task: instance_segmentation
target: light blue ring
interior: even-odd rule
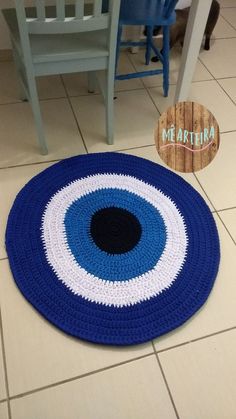
[[[64,221],[67,243],[74,257],[78,264],[91,274],[105,280],[114,281],[125,281],[141,275],[152,269],[155,266],[164,250],[167,238],[165,224],[159,212],[147,201],[136,194],[116,188],[99,189],[84,196],[73,203],[66,212]],[[125,209],[135,215],[138,219],[142,228],[142,234],[139,243],[130,251],[123,254],[110,255],[97,247],[90,235],[90,226],[92,215],[100,209],[113,206]]]

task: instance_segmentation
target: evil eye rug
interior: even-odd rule
[[[19,193],[9,215],[6,236],[6,244],[11,268],[16,283],[28,301],[49,321],[64,331],[74,336],[97,343],[120,345],[136,344],[153,339],[181,325],[201,307],[208,297],[217,274],[220,255],[218,234],[213,217],[203,198],[187,183],[174,173],[147,160],[118,153],[100,153],[70,158],[52,166],[32,179]]]

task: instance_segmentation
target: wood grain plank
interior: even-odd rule
[[[161,158],[168,166],[177,171],[188,173],[194,172],[202,169],[208,165],[214,158],[219,148],[219,127],[216,120],[209,110],[202,105],[195,102],[181,102],[169,108],[161,116],[158,122],[158,127],[155,136],[156,146]],[[163,139],[163,132],[164,134],[164,142]],[[170,130],[174,127],[173,131]]]
[[[202,130],[202,129],[204,125],[204,116],[203,118],[204,111],[203,106],[195,102],[193,104],[193,131],[197,134],[199,134],[199,139],[198,136],[195,140],[193,150],[195,150],[194,154],[193,155],[193,170],[194,172],[200,170],[202,167],[202,153],[204,153],[200,151],[204,146],[203,139],[201,138]]]
[[[188,148],[183,148],[183,150],[185,158],[184,157],[185,163],[184,170],[182,170],[186,173],[189,173],[193,171],[193,155],[192,151],[193,149],[192,138],[190,133],[193,132],[193,103],[191,102],[185,102],[185,120],[184,122],[185,130],[189,132],[188,137],[188,142],[184,143],[184,145]]]
[[[167,114],[165,113],[163,113],[161,117],[159,119],[156,131],[156,135],[155,139],[157,150],[161,158],[165,163],[166,161],[166,149],[162,147],[166,144],[166,141],[163,141],[163,130],[166,130],[167,126]]]
[[[185,126],[185,104],[184,102],[180,102],[176,104],[176,134],[175,132],[176,138],[176,153],[175,170],[183,172],[185,167],[185,155],[183,147],[183,141],[182,143],[183,134],[181,137],[181,142],[179,134],[184,132]]]
[[[169,141],[169,145],[171,146],[167,147],[166,146],[167,158],[167,163],[169,167],[175,168],[176,160],[176,146],[175,148],[172,144],[172,141]],[[175,107],[169,107],[167,111],[167,128],[170,129],[173,127],[175,128],[176,126],[176,111]],[[175,141],[175,130],[174,132],[174,143]]]

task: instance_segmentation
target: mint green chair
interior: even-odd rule
[[[106,128],[107,140],[108,144],[113,144],[113,105],[116,43],[120,4],[120,0],[109,0],[109,6],[107,14],[102,12],[102,0],[90,0],[89,4],[83,0],[74,0],[74,5],[66,5],[64,0],[54,0],[54,6],[45,6],[45,0],[34,0],[34,8],[25,8],[24,0],[15,0],[15,9],[3,9],[3,14],[10,30],[14,59],[20,78],[22,89],[23,98],[28,99],[31,103],[38,136],[39,143],[42,154],[48,153],[40,109],[35,77],[40,76],[79,72],[88,72],[88,90],[93,92],[97,81],[101,89],[105,101],[106,111]],[[105,70],[105,78],[100,76],[101,70]]]

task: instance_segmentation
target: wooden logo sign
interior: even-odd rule
[[[155,139],[157,150],[162,160],[171,168],[177,171],[186,173],[199,171],[208,165],[213,159],[218,151],[220,138],[219,137],[219,127],[216,120],[209,110],[202,105],[194,102],[180,102],[166,110],[160,117],[155,134]]]

